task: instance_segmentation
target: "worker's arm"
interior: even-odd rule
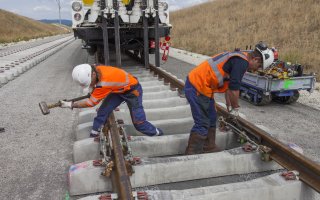
[[[93,107],[98,104],[99,104],[100,101],[105,98],[111,93],[111,89],[105,88],[95,88],[88,99],[85,101],[78,102],[74,102],[72,105],[72,108],[80,108]]]
[[[91,107],[89,106],[88,106],[86,102],[88,101],[80,101],[76,102],[66,101],[61,100],[60,103],[61,103],[60,107],[63,108],[71,108],[69,109],[78,108],[82,108]]]
[[[239,90],[229,90],[231,89],[227,90],[225,94],[227,109],[229,111],[231,111],[231,109],[237,108],[241,107],[239,105]]]
[[[73,102],[72,104],[72,108],[84,108],[89,107],[86,103],[86,101],[82,101],[78,102]]]
[[[71,108],[69,109],[77,108],[81,108],[94,107],[90,105],[88,105],[87,100],[88,102],[89,100],[88,98],[86,101],[70,102],[64,101],[60,101],[61,105],[60,107],[65,108]]]
[[[226,103],[228,111],[231,111],[232,109],[239,108],[239,91],[241,84],[241,80],[248,66],[248,62],[245,60],[239,57],[234,57],[230,59],[229,59],[223,67],[224,71],[229,74],[229,87],[225,94]]]

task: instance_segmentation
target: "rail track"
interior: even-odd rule
[[[138,65],[123,68],[138,78],[143,88],[144,94],[144,106],[148,120],[165,131],[165,136],[159,137],[151,137],[143,136],[135,130],[132,124],[128,108],[123,104],[110,116],[98,139],[88,138],[88,133],[91,128],[93,119],[96,113],[96,109],[82,109],[79,115],[76,136],[77,140],[74,145],[74,165],[69,168],[69,193],[73,196],[100,193],[102,194],[80,198],[84,200],[101,199],[213,199],[219,198],[226,199],[242,199],[246,198],[257,199],[318,199],[320,188],[320,166],[274,138],[265,128],[256,126],[243,118],[237,119],[237,124],[225,120],[228,114],[223,104],[219,103],[216,107],[221,119],[220,125],[228,125],[229,129],[221,129],[217,134],[217,143],[224,151],[216,153],[187,156],[183,155],[193,121],[191,115],[190,109],[183,95],[184,82],[170,73],[151,65],[146,69]],[[255,149],[251,151],[241,141],[249,140]],[[131,54],[131,59],[137,59]],[[287,170],[294,172],[286,174]]]

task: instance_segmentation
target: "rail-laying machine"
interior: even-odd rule
[[[99,62],[110,65],[110,52],[115,50],[116,65],[121,67],[121,51],[133,51],[136,55],[140,55],[145,62],[146,67],[149,63],[149,54],[155,54],[155,62],[156,66],[160,66],[159,38],[163,37],[169,40],[170,29],[168,4],[164,1],[158,0],[72,0],[72,27],[74,31],[75,37],[82,39],[84,43],[83,48],[87,49],[89,55],[96,55]]]

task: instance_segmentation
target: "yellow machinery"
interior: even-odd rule
[[[131,1],[132,0],[122,0],[122,3],[125,5],[129,5]]]

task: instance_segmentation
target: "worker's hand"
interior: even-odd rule
[[[229,113],[230,117],[235,118],[239,116],[239,108],[232,108]]]
[[[71,102],[60,100],[61,105],[59,106],[62,108],[68,108],[72,109],[73,107],[72,106],[72,102],[70,101]]]

